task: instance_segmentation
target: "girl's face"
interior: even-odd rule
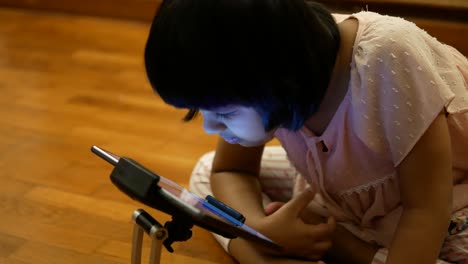
[[[237,144],[248,147],[262,145],[269,141],[273,138],[274,130],[265,133],[265,131],[261,117],[253,108],[234,105],[207,110],[201,109],[200,111],[203,117],[203,126],[206,133],[211,134],[218,134],[227,142],[231,144]]]

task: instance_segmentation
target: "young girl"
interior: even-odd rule
[[[302,0],[164,0],[152,24],[145,52],[147,75],[157,94],[169,105],[190,110],[184,120],[191,120],[200,112],[203,116],[205,132],[219,135],[221,139],[215,151],[204,156],[197,165],[191,179],[191,190],[203,196],[213,193],[216,197],[246,215],[246,222],[285,248],[280,252],[273,252],[241,239],[228,240],[217,235],[219,242],[240,263],[308,263],[323,260],[333,263],[388,263],[392,264],[417,263],[468,263],[468,231],[466,227],[468,200],[468,60],[453,48],[441,43],[411,23],[400,18],[385,16],[370,12],[361,12],[351,15],[332,15],[320,5]],[[280,141],[282,147],[263,147],[274,138]]]

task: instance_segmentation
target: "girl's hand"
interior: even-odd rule
[[[326,221],[320,216],[316,215],[305,209],[316,193],[308,189],[286,203],[273,203],[266,207],[265,211],[267,215],[264,219],[257,223],[256,227],[259,231],[273,240],[285,249],[281,252],[269,253],[290,256],[303,257],[312,260],[318,260],[332,246],[332,235],[336,226],[335,220],[331,217]]]

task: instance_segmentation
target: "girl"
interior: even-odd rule
[[[145,60],[148,77],[157,94],[169,105],[190,110],[184,120],[192,120],[199,112],[203,115],[205,132],[219,135],[221,139],[215,152],[203,157],[194,171],[191,181],[191,190],[203,196],[211,193],[246,216],[246,222],[284,247],[283,252],[270,252],[241,239],[229,240],[217,237],[226,250],[240,263],[307,263],[320,260],[342,263],[432,263],[438,262],[468,263],[468,232],[465,228],[468,202],[468,63],[466,58],[454,49],[439,42],[411,23],[400,18],[384,16],[370,12],[362,12],[351,15],[332,15],[318,4],[301,0],[164,0],[152,24],[145,52]],[[278,139],[282,147],[263,147],[274,138]]]

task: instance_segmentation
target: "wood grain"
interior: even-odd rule
[[[84,14],[94,16],[99,16],[131,19],[144,20],[151,20],[157,7],[160,4],[161,0],[65,0],[67,1],[59,0],[0,0],[0,5],[11,7],[29,8],[46,11],[63,12],[74,14]]]
[[[468,0],[314,0],[323,4],[333,12],[342,13],[351,13],[366,10],[387,15],[403,17],[414,22],[429,33],[443,42],[454,47],[468,57],[468,45],[465,37],[468,33]],[[151,21],[162,0],[82,0],[78,1],[74,0],[69,1],[55,0],[0,0],[0,6],[4,6],[65,13],[128,19],[147,22]],[[122,57],[116,58],[112,53],[106,54],[89,51],[79,51],[75,58],[87,60],[91,64],[98,59],[109,61],[131,59]]]
[[[115,188],[109,180],[111,166],[90,152],[91,145],[97,145],[119,154],[131,157],[158,173],[186,186],[194,164],[202,154],[213,149],[216,139],[203,133],[198,119],[191,123],[181,122],[185,112],[166,106],[153,92],[148,84],[144,73],[142,56],[148,28],[148,22],[86,17],[2,8],[0,14],[0,140],[0,263],[17,264],[94,264],[129,263],[133,226],[131,219],[133,211],[139,208],[145,209],[161,223],[170,220],[169,216],[133,201]],[[192,238],[188,242],[174,244],[175,253],[163,252],[162,263],[191,263],[195,264],[234,263],[224,252],[206,230],[194,226]],[[149,240],[145,238],[143,262],[147,263]]]
[[[162,1],[158,0],[75,0],[64,1],[58,0],[0,0],[0,5],[12,7],[31,8],[40,10],[65,12],[79,14],[84,14],[97,16],[118,17],[150,21],[153,17],[155,11]],[[334,9],[353,11],[369,8],[381,12],[388,12],[394,15],[403,15],[422,16],[432,18],[441,18],[445,20],[456,20],[467,21],[468,1],[464,0],[314,0]]]

